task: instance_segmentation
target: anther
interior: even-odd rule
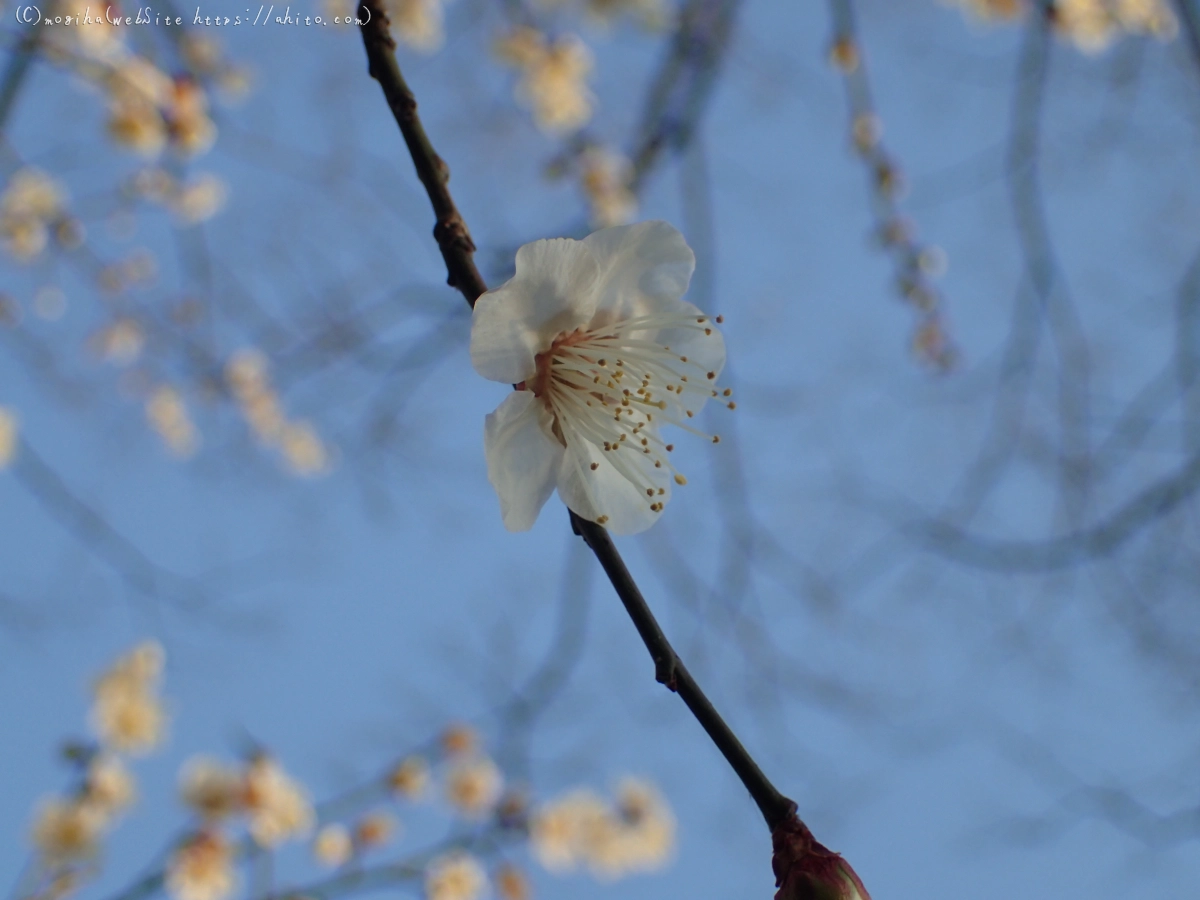
[[[712,439],[712,443],[716,444],[720,442],[720,438],[719,435],[714,435]]]
[[[732,394],[732,390],[728,388],[723,391],[723,395],[727,397],[731,396]]]
[[[665,449],[669,452],[673,451],[675,445],[671,444],[667,444],[666,446],[665,444]]]
[[[724,322],[724,318],[723,315],[718,315],[715,320],[718,324],[722,324]]]
[[[731,401],[727,404],[727,408],[731,410],[735,410],[737,408],[736,403]]]
[[[687,417],[691,418],[694,417],[694,412],[690,410],[686,410]]]
[[[704,329],[706,336],[710,336],[713,332],[714,331],[710,328],[706,328]]]
[[[655,492],[654,488],[647,488],[646,491],[648,496],[654,497]]]
[[[674,477],[675,483],[681,486],[686,485],[687,481],[686,477],[681,474],[676,473]]]
[[[609,519],[608,515],[602,515],[597,517],[596,524],[601,525],[606,524]]]
[[[711,380],[715,379],[716,375],[716,373],[712,371],[711,371],[707,373],[707,377],[710,381]]]
[[[598,469],[600,465],[596,462],[592,462],[590,465],[591,470],[594,471]]]

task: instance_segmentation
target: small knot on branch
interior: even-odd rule
[[[437,223],[433,231],[434,237],[444,254],[451,250],[467,253],[474,253],[476,248],[468,230],[460,215],[455,211]]]
[[[677,674],[679,661],[676,655],[672,654],[667,656],[659,656],[655,658],[656,680],[673,692],[678,692],[678,683]]]

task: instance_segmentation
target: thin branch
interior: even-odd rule
[[[369,65],[369,75],[379,83],[407,146],[418,176],[426,190],[437,220],[433,233],[447,266],[449,285],[459,290],[472,307],[479,296],[488,289],[475,264],[473,257],[476,247],[448,189],[449,169],[433,148],[417,113],[417,103],[400,70],[395,57],[395,43],[388,28],[389,21],[380,0],[367,0],[360,5],[361,31]]]
[[[772,785],[690,675],[659,626],[605,529],[570,513],[573,530],[583,538],[600,562],[655,662],[658,681],[679,694],[747,788],[772,831],[794,818],[796,805]],[[378,81],[405,140],[418,175],[427,192],[437,218],[434,234],[446,262],[450,285],[458,289],[471,305],[487,288],[473,262],[474,244],[448,190],[448,168],[436,153],[418,118],[416,102],[399,69],[381,0],[365,0],[358,9],[370,75]]]
[[[594,552],[616,590],[655,664],[657,681],[679,695],[742,781],[762,813],[772,832],[795,813],[796,804],[773,786],[694,680],[661,629],[605,529],[570,512],[572,526]]]

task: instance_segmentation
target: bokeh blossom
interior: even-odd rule
[[[18,428],[16,415],[10,410],[0,406],[0,470],[7,468],[14,460],[17,452],[18,440]]]
[[[496,53],[502,61],[518,70],[522,74],[516,90],[518,99],[532,110],[535,122],[542,131],[552,135],[568,134],[579,129],[592,118],[594,99],[585,83],[592,68],[592,56],[586,45],[576,37],[568,35],[552,42],[534,28],[523,26],[515,29],[496,42]]]
[[[461,759],[453,763],[446,777],[446,796],[451,805],[464,817],[476,819],[482,818],[490,812],[499,800],[503,789],[503,774],[492,760],[483,756],[475,756]]]
[[[261,847],[273,847],[288,839],[304,837],[313,827],[314,814],[307,794],[301,785],[289,776],[275,760],[268,756],[260,755],[249,764],[245,777],[245,804],[250,816],[250,834]]]
[[[598,146],[590,146],[580,156],[580,182],[589,205],[592,225],[599,228],[628,224],[637,216],[637,200],[630,187],[633,176],[633,169],[628,159],[623,156]]]
[[[651,526],[669,499],[672,485],[687,483],[668,458],[674,447],[659,436],[660,425],[673,424],[700,435],[689,423],[710,398],[730,395],[714,386],[726,359],[724,341],[711,318],[683,299],[696,261],[679,231],[663,221],[599,230],[583,240],[557,239],[529,243],[518,250],[514,278],[480,297],[474,309],[471,337],[471,359],[479,375],[519,387],[488,417],[484,430],[489,479],[499,496],[503,521],[510,530],[528,530],[554,489],[574,513],[625,535]]]
[[[1122,35],[1148,35],[1163,40],[1173,38],[1178,30],[1178,22],[1167,0],[1056,0],[1051,13],[1051,21],[1056,32],[1083,52],[1091,54],[1103,51]],[[957,6],[985,21],[1011,21],[1020,19],[1034,10],[1031,0],[942,0]]]
[[[321,828],[314,839],[312,849],[314,857],[322,865],[333,868],[343,865],[353,856],[354,848],[354,843],[349,831],[344,825],[334,823]]]
[[[472,856],[459,850],[437,858],[430,863],[426,871],[425,887],[427,900],[478,900],[486,894],[488,887],[488,880],[484,867]]]
[[[154,642],[145,642],[121,658],[96,681],[92,714],[93,727],[102,744],[115,750],[135,754],[149,752],[160,743],[165,732],[166,718],[158,693],[164,658],[161,646]]]
[[[239,770],[208,757],[195,757],[186,763],[182,772],[180,789],[182,801],[200,818],[209,823],[219,822],[242,811],[245,805],[245,796],[243,776]]]
[[[416,50],[428,53],[435,51],[441,47],[445,39],[443,6],[447,0],[387,0],[387,12],[395,33],[402,42]]]
[[[166,887],[175,900],[223,900],[232,893],[236,882],[231,845],[220,832],[205,830],[186,840],[173,854],[168,864],[166,874]]]
[[[388,775],[388,785],[397,795],[410,800],[420,799],[427,793],[431,780],[429,764],[422,756],[410,756],[401,761]]]
[[[617,803],[613,806],[591,790],[577,789],[536,810],[530,823],[531,845],[534,856],[547,870],[566,873],[584,865],[598,876],[609,878],[658,869],[668,861],[674,851],[676,826],[673,814],[656,790],[645,782],[629,779],[619,786]]]
[[[106,819],[104,811],[82,798],[63,799],[53,798],[43,802],[36,815],[32,831],[34,844],[45,866],[57,866],[89,858],[96,854]]]
[[[19,170],[13,175],[0,198],[0,238],[6,251],[18,261],[25,262],[38,257],[48,244],[53,226],[63,218],[66,199],[65,191],[58,182],[39,169],[28,167]]]

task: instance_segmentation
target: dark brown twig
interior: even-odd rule
[[[796,805],[773,786],[690,675],[659,626],[606,530],[571,513],[571,524],[599,560],[655,662],[657,680],[679,694],[742,781],[759,808],[772,832],[794,819]],[[471,305],[487,288],[473,261],[475,246],[447,188],[449,170],[433,148],[417,114],[417,104],[400,71],[394,55],[395,47],[380,0],[364,0],[358,11],[370,75],[378,81],[402,133],[418,175],[427,192],[437,219],[434,233],[448,268],[448,283],[459,290]]]

